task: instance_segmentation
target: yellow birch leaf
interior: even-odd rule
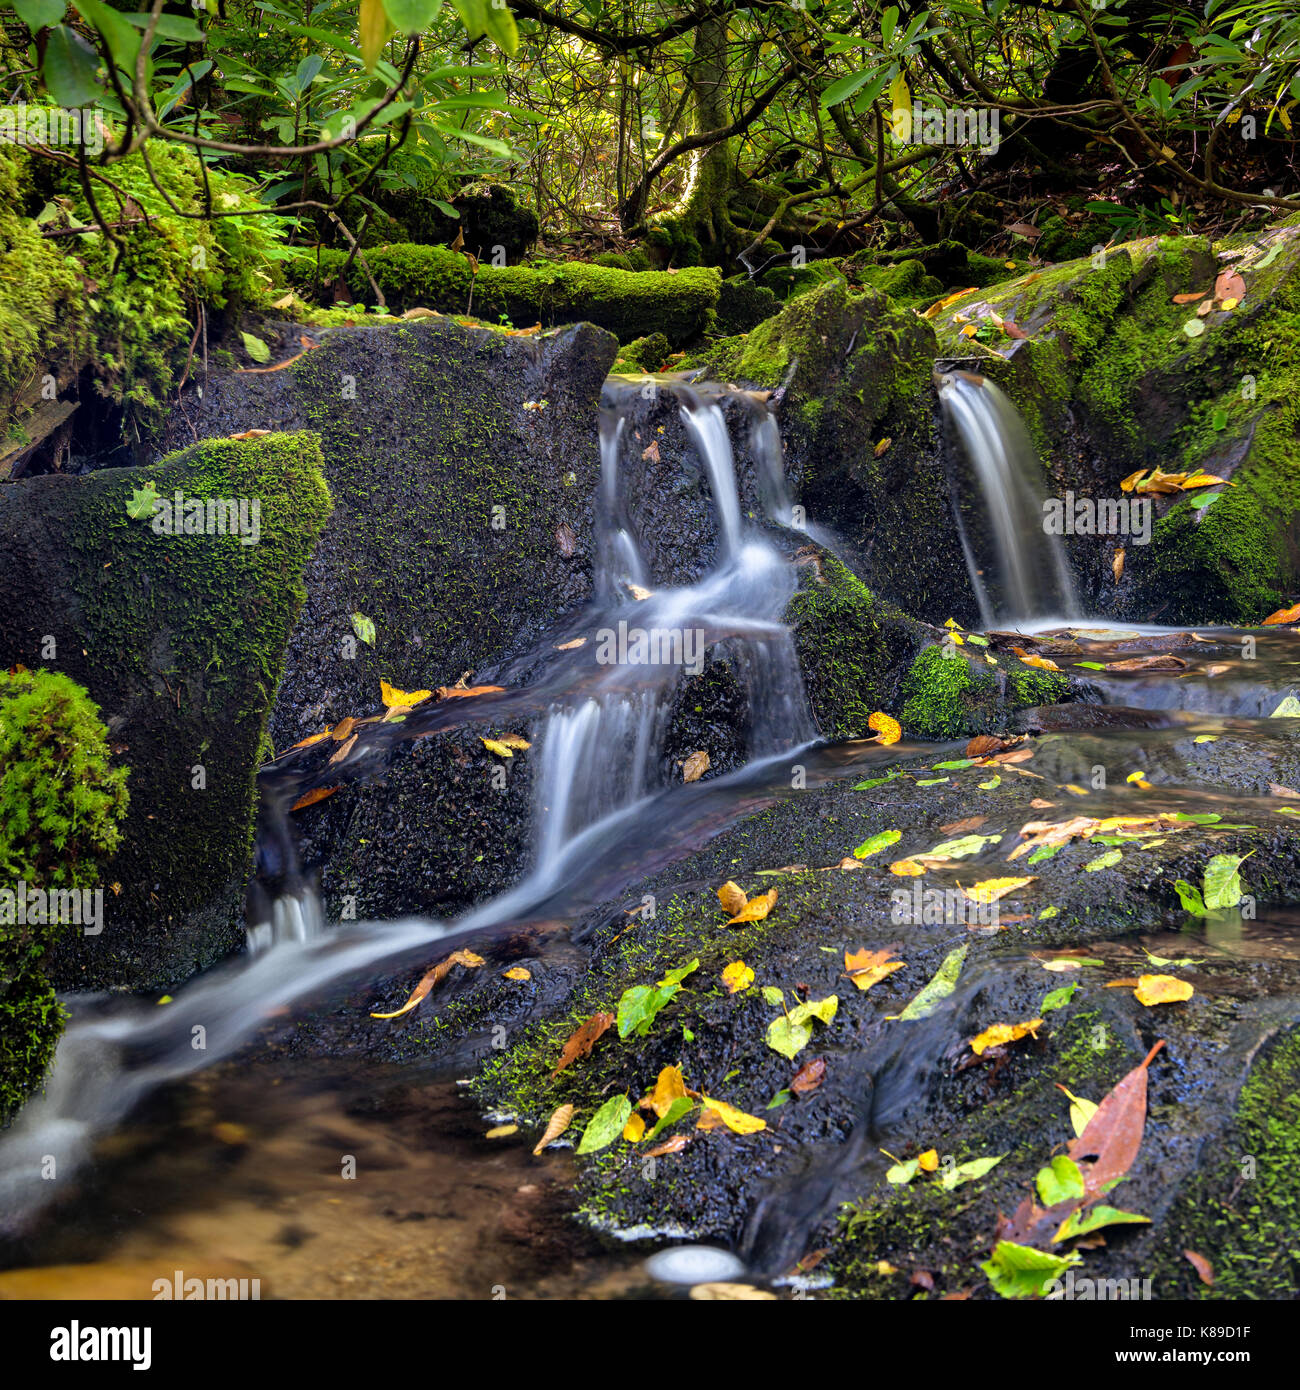
[[[1018,658],[1022,663],[1040,669],[1055,671],[1059,671],[1060,667],[1050,659],[1035,655],[1029,655]]]
[[[1026,1036],[1036,1037],[1037,1029],[1044,1023],[1041,1017],[1029,1021],[1015,1024],[995,1024],[970,1040],[970,1046],[977,1055],[982,1055],[988,1048],[1016,1041]]]
[[[747,901],[747,894],[733,881],[729,881],[717,890],[717,894],[723,908],[730,915],[734,915],[743,909]]]
[[[637,1108],[651,1108],[659,1118],[663,1118],[674,1102],[687,1096],[683,1074],[677,1066],[671,1065],[663,1068],[659,1074],[653,1091],[639,1102]]]
[[[514,967],[503,972],[504,978],[516,981],[529,981],[532,977],[530,971],[522,967]]]
[[[892,959],[893,951],[887,948],[875,951],[864,948],[856,952],[845,951],[844,960],[846,971],[858,990],[865,991],[895,971],[904,967],[905,961]]]
[[[1033,875],[1026,877],[1007,877],[985,880],[975,884],[969,889],[962,888],[964,896],[968,899],[977,903],[988,904],[996,902],[1009,893],[1035,880]]]
[[[740,992],[750,987],[755,979],[754,971],[740,959],[726,966],[720,976],[730,995]]]
[[[714,1129],[720,1123],[735,1133],[743,1135],[760,1132],[767,1128],[765,1120],[749,1115],[723,1102],[702,1095],[703,1112],[697,1124],[697,1129]],[[709,1118],[716,1115],[716,1119]]]
[[[887,714],[877,711],[870,715],[868,721],[868,728],[879,735],[878,740],[882,745],[891,745],[899,741],[902,733],[901,726],[897,720]]]
[[[534,1155],[540,1155],[547,1146],[565,1132],[572,1120],[576,1107],[570,1103],[557,1108],[550,1117],[545,1130],[539,1141],[532,1151]]]
[[[629,1118],[623,1130],[622,1137],[627,1141],[634,1144],[640,1142],[646,1131],[646,1124],[644,1118],[639,1114],[634,1112]]]
[[[404,709],[413,707],[430,698],[432,693],[429,689],[412,692],[404,692],[392,686],[386,681],[381,678],[381,698],[384,705],[389,709],[398,708]]]
[[[891,873],[900,876],[919,876],[925,873],[925,867],[911,859],[904,859],[899,861],[895,861],[888,866]]]
[[[1120,482],[1120,487],[1123,492],[1128,493],[1132,491],[1136,485],[1146,474],[1148,470],[1144,468],[1136,471],[1128,476]]]
[[[481,736],[481,741],[487,750],[500,757],[507,758],[513,758],[513,749],[509,747],[503,742],[496,739]]]
[[[764,920],[777,901],[778,890],[773,888],[748,900],[743,908],[730,919],[727,925]]]
[[[933,1172],[937,1170],[939,1165],[939,1156],[936,1149],[932,1148],[920,1154],[917,1160],[920,1171],[927,1172]]]
[[[1141,975],[1134,993],[1137,1001],[1146,1006],[1184,1001],[1194,996],[1194,988],[1189,982],[1166,975]]]

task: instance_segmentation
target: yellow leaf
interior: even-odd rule
[[[470,950],[458,950],[433,967],[422,978],[404,1005],[399,1009],[390,1013],[371,1013],[371,1017],[379,1019],[391,1019],[399,1017],[414,1009],[440,980],[448,974],[454,964],[459,964],[467,968],[476,968],[485,964],[484,959]]]
[[[696,1128],[707,1129],[717,1128],[720,1123],[735,1133],[745,1135],[759,1132],[767,1128],[765,1120],[749,1115],[721,1101],[702,1096],[703,1111]]]
[[[326,729],[316,734],[307,737],[292,745],[293,749],[305,748],[330,737],[330,730]]]
[[[978,331],[977,326],[968,324],[960,330],[960,335],[966,338],[973,338]]]
[[[530,742],[518,734],[504,734],[497,741],[507,748],[519,751],[526,750],[532,747]]]
[[[1239,299],[1232,297],[1223,298],[1219,303],[1220,310],[1230,311],[1236,307],[1239,302]]]
[[[880,440],[874,447],[873,453],[875,457],[879,458],[886,452],[892,443],[892,438],[886,437]]]
[[[895,971],[904,967],[905,961],[891,959],[893,952],[890,948],[874,951],[864,948],[856,952],[846,951],[844,957],[845,969],[852,981],[859,990],[865,991]]]
[[[1129,475],[1120,482],[1120,487],[1123,492],[1128,493],[1132,491],[1137,483],[1145,476],[1148,471],[1146,468],[1142,468]]]
[[[1050,659],[1034,655],[1030,655],[1017,658],[1024,664],[1040,669],[1055,671],[1059,671],[1060,667]]]
[[[918,1155],[918,1168],[924,1172],[933,1172],[937,1170],[939,1165],[939,1156],[936,1150],[932,1148]]]
[[[485,1137],[491,1139],[507,1137],[518,1132],[518,1124],[504,1124],[493,1128],[486,1132]]]
[[[634,1112],[629,1118],[623,1130],[622,1137],[627,1141],[634,1144],[640,1142],[646,1131],[646,1123],[642,1116]]]
[[[384,705],[390,709],[406,709],[411,708],[430,698],[432,692],[428,690],[421,690],[413,692],[405,692],[392,686],[386,681],[381,678],[381,698]]]
[[[534,1155],[539,1155],[551,1143],[565,1132],[572,1120],[575,1110],[575,1106],[571,1104],[559,1106],[552,1114],[541,1138],[532,1151]]]
[[[503,742],[496,739],[480,736],[482,742],[486,749],[500,757],[507,758],[513,758],[513,750]]]
[[[729,881],[717,890],[717,895],[724,909],[728,914],[733,916],[745,907],[747,900],[747,894],[733,881]]]
[[[1014,1024],[995,1024],[970,1040],[970,1046],[977,1055],[981,1055],[989,1048],[1018,1040],[1026,1036],[1036,1037],[1036,1031],[1044,1022],[1040,1017],[1026,1022]]]
[[[1225,483],[1227,480],[1219,476],[1198,472],[1187,477],[1182,484],[1183,491],[1199,487],[1215,485]]]
[[[741,910],[728,921],[727,925],[757,921],[765,919],[777,901],[778,890],[774,888],[765,893],[757,895],[749,900]]]
[[[966,898],[972,901],[985,904],[994,903],[1007,894],[1034,881],[1034,876],[1027,877],[1007,877],[984,880],[974,885],[969,889],[961,889]]]
[[[922,316],[927,319],[932,319],[944,310],[965,296],[974,292],[974,287],[952,293],[938,301],[927,309]]]
[[[1189,982],[1165,975],[1141,975],[1134,993],[1137,1001],[1146,1006],[1153,1006],[1158,1004],[1180,1002],[1191,998],[1194,994],[1194,988]]]
[[[879,735],[878,742],[884,745],[891,745],[899,741],[902,733],[901,726],[897,720],[885,713],[878,711],[870,715],[868,721],[868,728]]]
[[[361,0],[359,16],[359,44],[364,64],[368,70],[373,70],[387,41],[395,31],[388,19],[382,0]]]
[[[1112,559],[1112,570],[1114,581],[1117,585],[1121,580],[1124,572],[1125,560],[1125,547],[1119,547],[1115,552]]]
[[[741,960],[737,960],[724,968],[721,975],[722,980],[730,995],[748,989],[755,979],[754,971]]]
[[[889,90],[892,111],[891,115],[894,139],[907,144],[912,139],[912,99],[906,78],[901,68],[891,83]]]
[[[687,1096],[683,1074],[678,1066],[671,1065],[663,1068],[658,1077],[653,1091],[639,1102],[637,1108],[648,1108],[653,1110],[658,1117],[662,1118],[674,1102]]]
[[[504,978],[516,981],[527,981],[532,979],[531,972],[525,968],[521,967],[514,967],[503,972]]]
[[[918,876],[924,874],[925,870],[921,864],[909,859],[905,859],[889,864],[890,873],[900,876]]]

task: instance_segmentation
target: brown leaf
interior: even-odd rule
[[[540,1155],[546,1147],[565,1132],[572,1120],[576,1107],[570,1103],[559,1107],[552,1113],[545,1130],[532,1152],[535,1156]]]
[[[332,755],[328,760],[329,764],[334,764],[340,762],[345,759],[352,750],[358,740],[359,734],[353,733]]]
[[[1147,1108],[1148,1066],[1165,1044],[1162,1038],[1155,1044],[1141,1063],[1127,1074],[1104,1098],[1080,1135],[1069,1144],[1067,1151],[1069,1157],[1079,1165],[1083,1175],[1086,1203],[1100,1197],[1106,1184],[1127,1174],[1138,1154],[1143,1136]]]
[[[1006,230],[1029,239],[1035,239],[1043,235],[1043,229],[1021,221],[1017,221],[1007,226]]]
[[[442,699],[466,697],[475,697],[483,694],[503,692],[504,687],[492,685],[469,687],[439,687],[433,692],[437,698]]]
[[[939,826],[940,831],[946,834],[961,834],[977,830],[987,821],[988,816],[971,816]]]
[[[653,440],[642,452],[641,458],[655,463],[660,462],[660,453],[658,440]]]
[[[1205,298],[1209,291],[1199,291],[1201,292],[1184,293],[1173,296],[1172,303],[1181,305],[1197,303]]]
[[[873,453],[875,457],[879,458],[886,452],[892,443],[892,438],[886,437],[880,440],[874,447]]]
[[[474,952],[462,949],[454,952],[431,968],[420,980],[404,1005],[397,1010],[389,1013],[371,1012],[371,1017],[384,1020],[400,1017],[416,1008],[429,993],[451,970],[454,965],[459,964],[467,968],[477,968],[486,962]]]
[[[1231,267],[1222,271],[1216,279],[1214,290],[1214,298],[1218,300],[1231,299],[1239,301],[1246,295],[1246,285],[1238,271]]]
[[[564,558],[572,558],[576,551],[576,536],[572,528],[562,521],[556,528],[555,533],[556,544]]]
[[[270,435],[271,431],[262,429],[250,429],[227,436],[228,439],[238,441],[245,441]]]
[[[965,756],[970,757],[982,757],[1010,747],[1020,741],[1016,738],[1008,739],[986,734],[976,736],[970,739],[965,750]]]
[[[717,894],[722,906],[729,916],[734,916],[744,908],[748,900],[747,895],[734,881],[729,881],[717,890]]]
[[[815,1092],[821,1085],[825,1077],[826,1065],[824,1058],[814,1058],[801,1067],[790,1082],[790,1090],[797,1095],[806,1095]]]
[[[1004,319],[1001,326],[1004,333],[1009,337],[1013,339],[1028,339],[1029,335],[1025,332],[1012,320],[1008,319]]]
[[[1120,583],[1124,572],[1125,560],[1125,547],[1119,547],[1115,552],[1112,559],[1112,571],[1115,584]]]
[[[1129,658],[1105,664],[1106,671],[1126,671],[1169,670],[1184,669],[1187,665],[1186,661],[1170,653],[1162,653],[1140,657]]]
[[[576,1060],[589,1054],[596,1041],[615,1023],[615,1016],[607,1012],[598,1012],[589,1018],[572,1033],[563,1046],[559,1062],[551,1075],[554,1077]]]
[[[335,786],[320,788],[316,788],[309,791],[299,798],[290,808],[291,812],[306,808],[319,802],[334,794],[340,788]]]
[[[353,717],[349,716],[343,719],[329,732],[332,739],[337,742],[343,742],[349,738],[357,722]]]
[[[652,1149],[647,1151],[644,1157],[655,1158],[679,1152],[689,1144],[693,1136],[688,1134],[680,1134],[674,1136]]]
[[[1209,1287],[1213,1287],[1215,1283],[1214,1267],[1206,1257],[1192,1250],[1183,1250],[1183,1255],[1194,1267],[1202,1283]]]
[[[690,754],[685,760],[683,766],[683,781],[688,784],[699,780],[710,767],[710,756],[706,750],[699,750]]]

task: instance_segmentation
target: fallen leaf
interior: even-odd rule
[[[269,435],[271,431],[263,429],[250,429],[227,436],[228,439],[235,441],[244,441],[263,437]]]
[[[963,945],[950,952],[944,959],[935,975],[909,1003],[896,1019],[902,1021],[909,1021],[926,1017],[937,1008],[941,1000],[952,993],[959,977],[969,948]]]
[[[892,443],[892,438],[886,437],[880,440],[874,447],[873,453],[875,457],[879,458],[886,452]]]
[[[466,968],[476,968],[485,964],[484,959],[473,952],[464,949],[454,952],[429,970],[420,980],[404,1005],[397,1010],[389,1013],[370,1013],[371,1018],[387,1020],[400,1017],[416,1008],[429,993],[450,971],[454,965],[459,964]]]
[[[1051,659],[1035,655],[1019,656],[1022,663],[1039,669],[1054,671],[1059,671],[1060,667]]]
[[[889,948],[874,951],[864,947],[856,952],[845,951],[844,958],[845,969],[850,979],[860,991],[865,991],[894,972],[904,967],[906,962],[892,958],[895,952]]]
[[[557,645],[554,649],[564,651],[578,649],[585,645],[587,639],[584,637],[579,637],[569,642]]]
[[[1134,992],[1137,1001],[1146,1006],[1184,1001],[1193,997],[1195,990],[1189,982],[1166,975],[1144,975],[1139,978],[1138,985]]]
[[[335,764],[343,761],[352,750],[359,738],[359,734],[353,733],[331,756],[328,760],[328,764]]]
[[[698,750],[687,757],[683,765],[683,782],[692,783],[700,779],[709,768],[710,764],[710,756],[706,750]]]
[[[567,1039],[562,1049],[560,1058],[552,1074],[553,1078],[576,1060],[589,1054],[595,1043],[615,1022],[615,1015],[607,1012],[598,1012],[586,1020]]]
[[[941,832],[951,834],[961,834],[979,829],[988,820],[987,816],[970,816],[957,821],[941,825],[939,828]]]
[[[514,967],[503,972],[503,977],[518,982],[529,981],[532,977],[531,972],[525,968],[521,967]]]
[[[484,1137],[490,1139],[504,1138],[512,1135],[518,1132],[519,1126],[513,1123],[509,1123],[494,1127],[486,1132]]]
[[[329,731],[331,737],[334,741],[341,742],[345,741],[350,737],[357,722],[353,717],[349,716],[340,721],[333,729]]]
[[[879,734],[878,742],[884,745],[892,745],[900,740],[902,732],[899,722],[887,714],[877,711],[869,715],[868,724],[869,729]]]
[[[751,986],[755,978],[754,971],[740,959],[725,967],[721,974],[721,978],[729,994],[733,994],[743,991]]]
[[[1300,621],[1300,603],[1295,606],[1281,610],[1275,612],[1264,619],[1262,625],[1280,625]]]
[[[1189,1250],[1183,1250],[1183,1255],[1193,1266],[1202,1283],[1209,1287],[1213,1287],[1215,1283],[1215,1278],[1213,1266],[1207,1258],[1197,1252]]]
[[[1067,1154],[1080,1166],[1088,1199],[1101,1195],[1109,1183],[1126,1175],[1136,1158],[1141,1145],[1145,1123],[1148,1080],[1147,1068],[1164,1045],[1163,1038],[1155,1044],[1141,1063],[1127,1074],[1104,1098],[1080,1135],[1068,1145]]]
[[[641,455],[642,459],[657,463],[660,462],[660,453],[658,440],[654,440],[643,450]]]
[[[674,1136],[652,1149],[646,1151],[645,1157],[655,1158],[682,1151],[691,1141],[691,1135],[680,1134]]]
[[[743,908],[728,921],[727,925],[752,922],[765,919],[775,905],[778,897],[778,890],[773,888],[748,900]]]
[[[1209,291],[1202,291],[1200,292],[1184,293],[1173,296],[1172,302],[1179,305],[1196,303],[1204,299]]]
[[[721,1101],[705,1096],[701,1096],[702,1112],[696,1126],[697,1129],[711,1130],[723,1126],[737,1134],[746,1135],[762,1131],[767,1128],[766,1122],[759,1118],[745,1113]]]
[[[813,1093],[820,1087],[825,1077],[826,1064],[823,1058],[815,1058],[806,1063],[795,1075],[790,1083],[790,1090],[797,1095],[804,1095]]]
[[[290,809],[291,812],[300,810],[315,804],[332,795],[341,788],[337,786],[318,788],[310,790],[293,803]]]
[[[1185,669],[1187,661],[1170,653],[1160,653],[1145,656],[1128,658],[1105,663],[1105,670],[1110,671],[1132,671]]]
[[[939,1164],[939,1156],[936,1149],[932,1148],[923,1152],[916,1157],[919,1170],[927,1173],[937,1171]]]
[[[1121,580],[1124,572],[1125,558],[1125,547],[1119,547],[1114,553],[1112,560],[1112,571],[1115,583],[1118,584]]]
[[[640,1115],[634,1112],[628,1119],[624,1127],[622,1134],[623,1139],[634,1144],[640,1142],[646,1131],[645,1119]]]
[[[970,1040],[970,1046],[977,1055],[982,1055],[987,1049],[1016,1041],[1026,1036],[1037,1038],[1037,1029],[1045,1022],[1041,1017],[1015,1024],[994,1024]]]
[[[553,1112],[541,1137],[532,1152],[536,1156],[541,1154],[544,1149],[567,1130],[575,1112],[575,1105],[567,1104],[559,1107]]]
[[[747,896],[743,889],[733,881],[729,881],[717,890],[717,895],[723,908],[729,915],[733,916],[741,911],[747,903]]]
[[[1120,487],[1123,492],[1128,493],[1132,491],[1137,484],[1148,472],[1147,468],[1142,468],[1127,476],[1120,482]]]
[[[905,859],[889,864],[890,873],[900,876],[919,876],[925,873],[924,866],[910,859]]]
[[[944,310],[967,295],[974,292],[975,286],[952,293],[938,301],[925,310],[922,316],[927,319],[932,319]]]
[[[768,1290],[759,1289],[752,1285],[728,1282],[707,1282],[690,1286],[689,1298],[694,1301],[776,1301],[776,1295]]]
[[[962,892],[968,900],[984,904],[990,904],[998,901],[1009,893],[1035,880],[1033,876],[1026,877],[1008,877],[985,880],[975,884],[969,889],[963,888]]]
[[[1238,302],[1245,296],[1247,287],[1241,275],[1234,269],[1230,267],[1222,271],[1216,279],[1214,289],[1214,298],[1221,301],[1228,299]]]
[[[298,749],[308,747],[331,736],[331,731],[327,729],[315,734],[307,737],[292,745],[290,749]]]
[[[438,687],[433,693],[440,699],[474,697],[484,694],[502,692],[504,687],[493,685],[470,687]]]
[[[411,692],[405,692],[392,686],[385,680],[381,679],[381,698],[384,705],[390,709],[409,709],[430,698],[432,692],[428,690],[422,690]]]
[[[964,751],[967,757],[985,757],[1011,747],[1020,742],[1018,738],[1007,739],[992,735],[979,735],[970,739]]]
[[[664,1066],[657,1077],[654,1089],[638,1103],[637,1109],[650,1109],[661,1119],[667,1114],[676,1102],[688,1098],[688,1093],[681,1069],[674,1065]]]

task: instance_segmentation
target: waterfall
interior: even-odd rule
[[[318,900],[300,875],[285,819],[262,810],[257,862],[280,887],[273,902],[262,887],[250,892],[249,952],[189,982],[164,1006],[113,996],[79,998],[43,1094],[32,1099],[0,1142],[0,1228],[16,1229],[55,1195],[59,1185],[42,1179],[47,1156],[54,1156],[63,1179],[89,1158],[96,1135],[120,1121],[147,1092],[228,1056],[277,1012],[338,982],[409,960],[426,966],[431,946],[515,920],[587,874],[599,848],[632,831],[651,796],[708,796],[707,788],[664,783],[663,744],[674,702],[686,676],[702,671],[706,638],[727,649],[749,701],[750,769],[792,754],[816,736],[790,632],[781,620],[797,584],[795,568],[766,538],[744,532],[732,449],[721,407],[690,392],[682,401],[682,418],[710,482],[720,541],[714,566],[695,582],[632,598],[627,584],[651,584],[631,523],[621,458],[627,422],[624,410],[602,411],[597,597],[580,622],[589,637],[573,653],[572,693],[554,700],[536,736],[535,865],[522,883],[450,925],[420,920],[323,927]],[[618,647],[636,631],[644,635],[656,659],[628,668],[632,647]],[[614,653],[592,683],[591,648]]]
[[[1078,616],[1077,604],[1061,539],[1044,532],[1042,469],[1018,412],[999,388],[985,378],[953,371],[940,378],[939,393],[946,415],[956,429],[979,486],[993,537],[997,584],[992,596],[978,570],[975,554],[958,513],[957,522],[970,576],[986,625],[994,621],[1009,622]]]

